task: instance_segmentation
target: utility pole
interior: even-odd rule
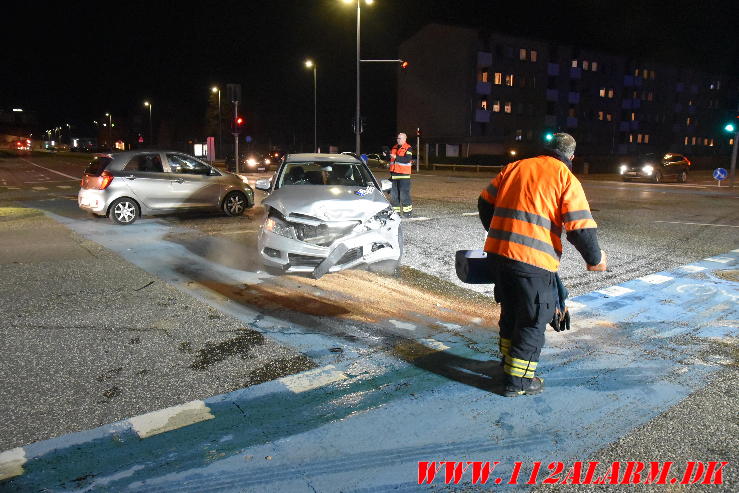
[[[235,172],[239,174],[239,144],[238,142],[239,130],[236,122],[238,118],[238,100],[234,100],[234,134],[235,162]]]

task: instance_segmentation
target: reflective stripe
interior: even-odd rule
[[[506,363],[504,366],[504,372],[512,376],[526,378],[532,378],[535,376],[535,372],[533,370],[529,371],[523,371],[511,366]]]
[[[401,207],[397,206],[394,206],[393,209],[394,210],[398,212],[402,211],[401,210]]]
[[[561,256],[561,251],[558,252],[552,245],[540,240],[535,239],[524,235],[503,230],[493,229],[491,228],[488,233],[488,237],[500,240],[519,244],[538,250],[547,254],[558,261]]]
[[[505,363],[523,370],[535,370],[538,364],[538,362],[526,360],[519,359],[511,357],[507,357]]]
[[[563,221],[566,222],[585,219],[593,219],[591,212],[588,210],[578,210],[576,211],[571,211],[563,215]]]
[[[523,221],[543,227],[549,230],[554,234],[561,237],[562,232],[561,228],[557,226],[553,226],[550,220],[543,216],[528,212],[515,209],[496,207],[494,212],[494,216],[509,218]]]
[[[499,342],[499,346],[504,347],[510,347],[511,343],[511,340],[506,338],[500,338]]]
[[[408,205],[410,206],[403,206],[402,209],[403,212],[411,212],[412,210],[412,205]]]
[[[410,179],[411,177],[411,175],[391,175],[390,179]]]
[[[498,188],[493,185],[492,186],[492,183],[487,186],[486,190],[488,194],[491,198],[495,198],[497,196]]]

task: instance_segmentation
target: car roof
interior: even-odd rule
[[[354,161],[361,163],[362,162],[355,157],[350,155],[340,154],[316,153],[301,153],[297,154],[290,154],[286,156],[285,161],[286,163],[295,162],[304,162],[308,161],[321,162],[342,162],[344,163]]]

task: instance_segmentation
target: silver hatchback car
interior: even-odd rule
[[[88,165],[84,172],[78,197],[78,207],[98,215],[107,216],[113,223],[125,225],[131,224],[142,215],[169,213],[189,209],[202,208],[219,209],[229,216],[241,215],[248,208],[254,205],[254,191],[240,176],[216,169],[192,156],[180,152],[150,150],[146,151],[130,151],[113,154],[99,154]]]

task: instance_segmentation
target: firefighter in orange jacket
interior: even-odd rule
[[[562,250],[561,235],[564,228],[568,239],[582,255],[588,270],[601,271],[606,270],[606,256],[598,244],[597,229],[581,184],[571,171],[576,143],[571,135],[557,132],[542,155],[510,163],[500,172],[482,192],[478,200],[478,209],[481,221],[488,232],[484,248],[487,253],[492,276],[495,281],[494,294],[501,307],[499,344],[505,377],[505,395],[510,397],[527,394],[537,394],[543,390],[543,380],[535,375],[543,345],[546,325],[552,320],[555,308],[555,275],[558,270]]]
[[[407,134],[400,132],[397,137],[397,144],[391,148],[389,164],[390,176],[392,187],[390,200],[394,210],[402,214],[406,217],[412,217],[412,206],[410,194],[411,185],[410,181],[412,168],[413,157],[412,148],[407,142]]]

